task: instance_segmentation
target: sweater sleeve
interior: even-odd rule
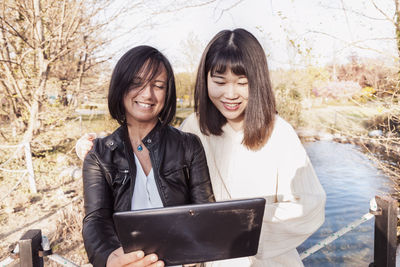
[[[283,128],[279,131],[279,140],[276,154],[278,158],[277,163],[277,182],[276,195],[273,199],[267,197],[267,205],[265,211],[260,246],[259,251],[263,252],[259,255],[264,258],[271,258],[285,253],[296,248],[321,226],[324,221],[324,214],[326,195],[317,177],[305,150],[295,132],[289,124],[285,123]]]

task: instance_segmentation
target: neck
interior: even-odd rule
[[[231,127],[234,131],[239,132],[237,131],[241,131],[243,130],[243,126],[244,120],[239,120],[235,121],[229,120],[227,122]]]
[[[127,122],[127,126],[130,140],[136,144],[137,143],[141,143],[141,141],[144,137],[148,135],[148,134],[156,125],[158,121],[158,120],[153,121],[155,122],[147,122],[143,123],[139,122]]]

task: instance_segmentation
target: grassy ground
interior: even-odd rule
[[[387,113],[391,112],[391,110],[382,106],[362,105],[363,106],[355,105],[326,105],[302,110],[301,118],[302,122],[300,126],[308,129],[312,129],[329,132],[340,132],[351,136],[354,135],[366,135],[369,131],[374,130],[375,125],[371,125],[371,121],[378,116],[382,116]]]
[[[80,265],[88,263],[81,236],[81,227],[83,216],[82,189],[82,183],[80,170],[82,162],[76,156],[74,147],[77,140],[84,132],[112,132],[118,125],[107,117],[99,116],[97,117],[84,117],[82,121],[77,118],[72,118],[45,132],[40,133],[39,137],[32,142],[33,165],[37,190],[36,194],[30,193],[27,179],[22,179],[20,185],[16,185],[20,178],[20,174],[11,174],[0,170],[0,256],[0,260],[6,257],[24,232],[30,229],[42,229],[42,233],[49,238],[54,252],[64,256]],[[25,168],[25,162],[22,154],[11,150],[0,150],[0,163],[4,163],[9,156],[15,154],[16,158],[1,166],[2,168],[15,170]],[[45,266],[58,266],[54,263],[47,262]]]

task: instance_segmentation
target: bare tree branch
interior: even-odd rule
[[[379,38],[371,38],[349,42],[349,41],[342,39],[334,35],[324,32],[313,30],[309,30],[311,31],[307,31],[307,33],[313,33],[327,36],[333,39],[338,40],[342,43],[346,43],[346,46],[339,50],[343,50],[345,48],[351,47],[355,47],[360,49],[373,51],[379,54],[391,57],[394,59],[398,59],[396,56],[389,53],[378,49],[363,46],[359,45],[368,41],[387,40],[394,40],[394,38],[387,37]]]
[[[372,20],[380,21],[384,21],[387,19],[383,18],[380,18],[368,16],[368,15],[356,10],[350,8],[346,8],[346,11],[362,17]],[[343,10],[343,7],[338,8],[338,7],[329,6],[325,5],[321,5],[323,8],[335,10]]]
[[[170,9],[159,11],[155,11],[151,14],[154,15],[170,13],[174,13],[185,9],[196,8],[206,6],[211,4],[217,2],[217,0],[210,0],[202,3],[196,4],[186,4],[180,7],[174,9]],[[151,8],[150,6],[149,8]]]
[[[245,0],[239,0],[237,1],[230,6],[221,10],[220,13],[219,17],[215,20],[218,21],[224,14],[224,13],[230,10],[238,5],[244,1]]]
[[[395,21],[386,14],[382,9],[377,6],[374,0],[371,0],[371,2],[377,11],[378,10],[386,19],[386,20],[390,21],[396,28],[400,29],[399,26],[400,25],[397,25]]]
[[[15,34],[29,46],[32,48],[33,48],[33,45],[29,43],[27,39],[21,35],[20,34],[10,23],[1,16],[0,15],[0,20],[4,22],[12,31]]]

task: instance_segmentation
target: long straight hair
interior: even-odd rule
[[[245,75],[248,80],[249,96],[244,118],[244,136],[242,142],[245,146],[252,150],[257,150],[264,146],[271,135],[274,126],[276,111],[276,107],[275,100],[271,85],[267,61],[265,53],[261,45],[253,35],[244,29],[236,29],[232,31],[228,30],[224,30],[218,33],[210,42],[203,53],[199,66],[196,80],[195,91],[195,110],[199,120],[201,132],[206,135],[220,135],[223,133],[222,128],[227,122],[226,118],[221,114],[211,101],[208,95],[207,78],[208,74],[223,73],[227,70],[231,70],[235,75]]]

